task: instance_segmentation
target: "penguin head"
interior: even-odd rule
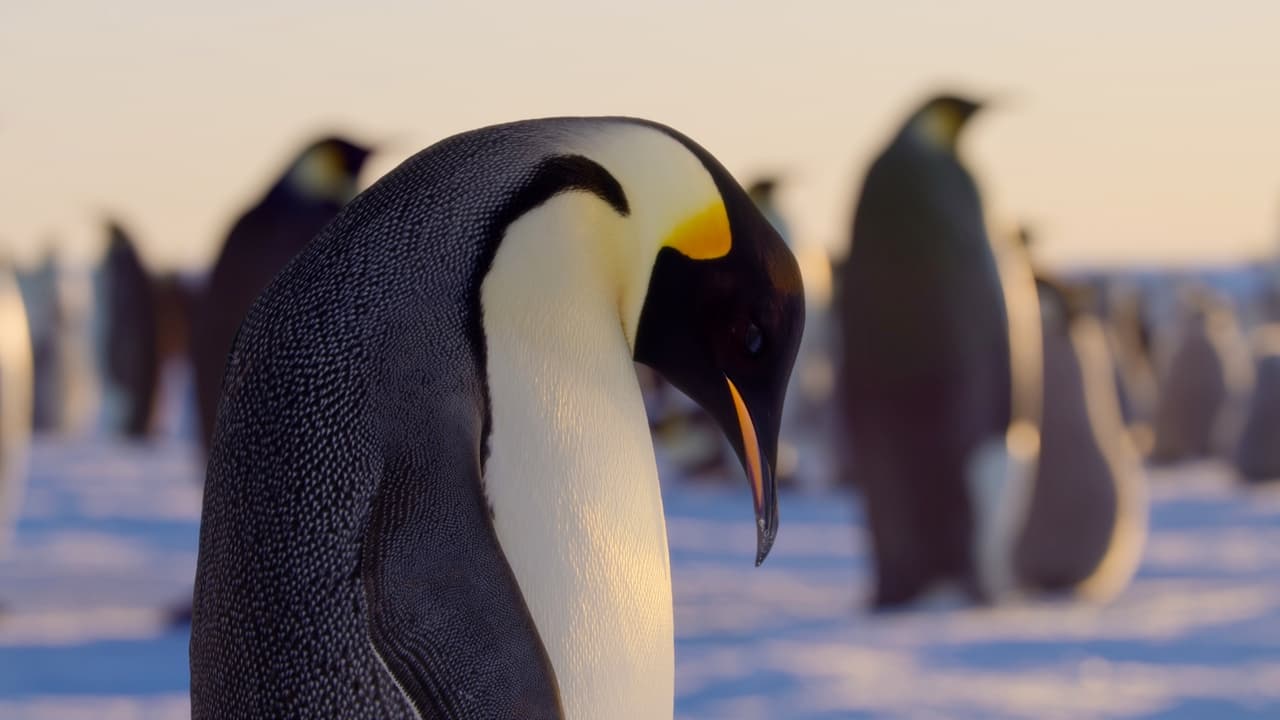
[[[778,529],[774,472],[784,396],[800,341],[804,320],[803,287],[796,259],[767,219],[759,212],[749,196],[717,161],[690,140],[671,132],[698,162],[684,169],[689,175],[677,182],[687,189],[678,200],[653,194],[655,215],[665,220],[654,225],[656,248],[632,337],[633,359],[650,367],[706,409],[722,428],[744,467],[751,486],[757,523],[757,566],[769,552]],[[651,211],[647,193],[633,193],[624,177],[634,216]]]
[[[914,114],[908,124],[908,128],[930,145],[948,152],[954,152],[960,133],[974,114],[984,106],[982,102],[950,94],[941,94],[931,98]]]
[[[104,221],[108,237],[108,252],[117,252],[122,251],[131,252],[133,248],[133,242],[128,233],[120,222],[113,218],[108,217]]]
[[[358,176],[372,149],[360,145],[338,136],[331,136],[314,141],[302,151],[292,164],[286,176],[286,183],[298,194],[309,199],[344,204],[356,196]]]
[[[771,176],[765,176],[757,179],[747,186],[747,193],[754,203],[758,206],[765,206],[772,203],[774,194],[779,182],[777,177]]]

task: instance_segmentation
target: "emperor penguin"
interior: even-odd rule
[[[13,273],[8,266],[0,266],[0,560],[7,555],[22,502],[26,480],[26,460],[32,425],[33,366],[28,323],[23,300]]]
[[[107,251],[102,263],[102,280],[105,311],[102,340],[105,344],[104,400],[109,424],[129,438],[145,438],[151,425],[154,411],[158,377],[157,350],[157,309],[153,294],[152,282],[132,239],[119,223],[110,220],[107,228],[109,237]]]
[[[231,351],[209,458],[194,596],[191,654],[192,718],[330,717],[621,720],[673,717],[674,654],[671,582],[662,498],[634,360],[649,366],[702,405],[721,423],[750,480],[757,531],[756,563],[765,559],[778,529],[773,467],[783,398],[803,326],[803,285],[793,256],[724,168],[694,141],[662,125],[630,118],[557,118],[493,126],[448,138],[413,156],[357,197],[267,288],[247,315]]]
[[[193,303],[190,337],[202,442],[207,445],[213,426],[226,359],[239,325],[252,304],[269,282],[319,231],[325,227],[357,192],[358,176],[372,150],[335,135],[311,142],[291,161],[262,199],[238,218],[226,238],[205,286]]]
[[[1159,393],[1154,424],[1154,447],[1151,454],[1152,462],[1162,464],[1219,456],[1230,456],[1243,420],[1243,408],[1253,381],[1253,368],[1240,327],[1228,303],[1199,288],[1187,288],[1181,294],[1182,327],[1159,377]]]
[[[956,141],[981,103],[951,94],[931,98],[914,112],[866,174],[854,218],[850,252],[841,269],[840,317],[843,365],[838,378],[841,403],[852,446],[852,464],[865,506],[876,569],[875,609],[901,606],[937,589],[956,585],[973,600],[997,600],[1013,588],[1013,546],[1034,478],[1040,386],[1038,309],[1029,263],[1023,250],[990,241],[977,186],[956,155]]]
[[[1015,555],[1019,585],[1024,589],[1069,593],[1095,601],[1109,600],[1126,587],[1138,568],[1146,535],[1148,508],[1145,478],[1140,457],[1125,429],[1115,389],[1113,369],[1106,335],[1101,322],[1081,310],[1063,287],[1048,279],[1037,279],[1043,336],[1044,388],[1042,400],[1041,445],[1036,480]]]
[[[1255,482],[1280,480],[1280,324],[1267,324],[1253,331],[1253,349],[1256,360],[1256,380],[1245,421],[1235,453],[1235,465],[1241,476],[1248,481]]]

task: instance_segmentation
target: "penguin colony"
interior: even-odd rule
[[[231,351],[211,447],[201,530],[191,647],[193,717],[566,718],[671,718],[673,711],[673,637],[670,574],[661,496],[633,359],[650,366],[705,407],[723,427],[750,480],[758,523],[757,563],[768,553],[778,526],[773,469],[783,396],[803,327],[803,289],[794,258],[738,185],[706,151],[672,129],[635,119],[580,119],[523,121],[453,136],[411,158],[358,197],[274,280],[248,314]]]
[[[194,302],[191,321],[190,352],[194,368],[202,443],[207,444],[211,435],[227,356],[237,330],[251,305],[276,274],[330,222],[347,201],[356,195],[357,178],[371,150],[339,137],[324,137],[309,144],[291,163],[259,203],[245,212],[233,225],[210,274],[207,285]]]
[[[193,717],[671,717],[673,668],[670,574],[660,493],[632,359],[643,363],[706,408],[751,480],[758,531],[757,564],[765,558],[777,529],[775,483],[783,397],[796,358],[805,314],[822,321],[783,240],[770,177],[744,192],[702,148],[668,128],[635,119],[577,119],[518,122],[453,137],[416,155],[349,206],[369,150],[337,137],[310,144],[230,233],[196,311],[189,347],[196,366],[203,439],[211,442],[191,645]],[[1233,457],[1242,478],[1280,479],[1280,335],[1273,326],[1257,333],[1257,386],[1245,414],[1238,325],[1222,308],[1197,303],[1165,373],[1158,411],[1137,307],[1122,304],[1111,337],[1050,281],[1031,289],[1027,256],[988,237],[978,189],[956,154],[960,133],[981,104],[950,95],[932,98],[913,113],[866,175],[854,222],[851,259],[840,268],[844,366],[838,387],[868,514],[877,570],[876,608],[898,607],[950,582],[984,602],[1023,588],[1108,599],[1135,573],[1147,529],[1145,477],[1123,425],[1154,419],[1157,462],[1208,456],[1238,436]],[[140,438],[153,422],[158,367],[186,336],[178,284],[150,282],[129,237],[113,222],[107,260],[110,313],[107,377],[127,392],[126,434]],[[13,277],[0,274],[0,557],[20,504],[32,403],[32,349]],[[40,338],[39,423],[52,429],[73,429],[85,382],[64,376],[84,337],[81,286],[51,262],[44,301],[54,334]]]

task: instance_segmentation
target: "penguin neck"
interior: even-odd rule
[[[627,333],[627,298],[653,262],[635,265],[643,250],[630,246],[621,221],[604,203],[583,193],[562,193],[509,226],[481,289],[492,422],[484,480],[497,538],[515,576],[556,675],[566,719],[672,717],[674,657],[670,572],[664,515],[652,445]]]

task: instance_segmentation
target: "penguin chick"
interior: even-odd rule
[[[190,339],[202,441],[206,447],[212,431],[227,354],[237,331],[250,306],[275,275],[333,219],[341,208],[356,194],[358,176],[372,150],[340,137],[327,137],[312,142],[291,161],[284,172],[258,203],[244,213],[234,224],[226,238],[203,291],[198,294],[192,311]]]
[[[231,352],[210,452],[194,598],[191,649],[193,719],[274,717],[532,719],[672,718],[674,649],[669,557],[654,453],[633,360],[649,366],[706,408],[724,429],[751,482],[757,528],[757,564],[768,554],[778,526],[773,469],[783,397],[803,326],[803,287],[792,254],[724,168],[692,140],[662,125],[627,118],[558,118],[491,126],[447,139],[410,158],[354,200],[277,278],[249,311]]]
[[[1093,600],[1108,600],[1127,586],[1138,566],[1147,528],[1147,492],[1141,461],[1126,432],[1114,387],[1114,374],[1104,329],[1095,318],[1080,310],[1082,298],[1068,296],[1071,291],[1047,279],[1038,280],[1043,335],[1044,387],[1040,453],[1036,480],[1015,556],[1018,579],[1024,588],[1074,593]]]

